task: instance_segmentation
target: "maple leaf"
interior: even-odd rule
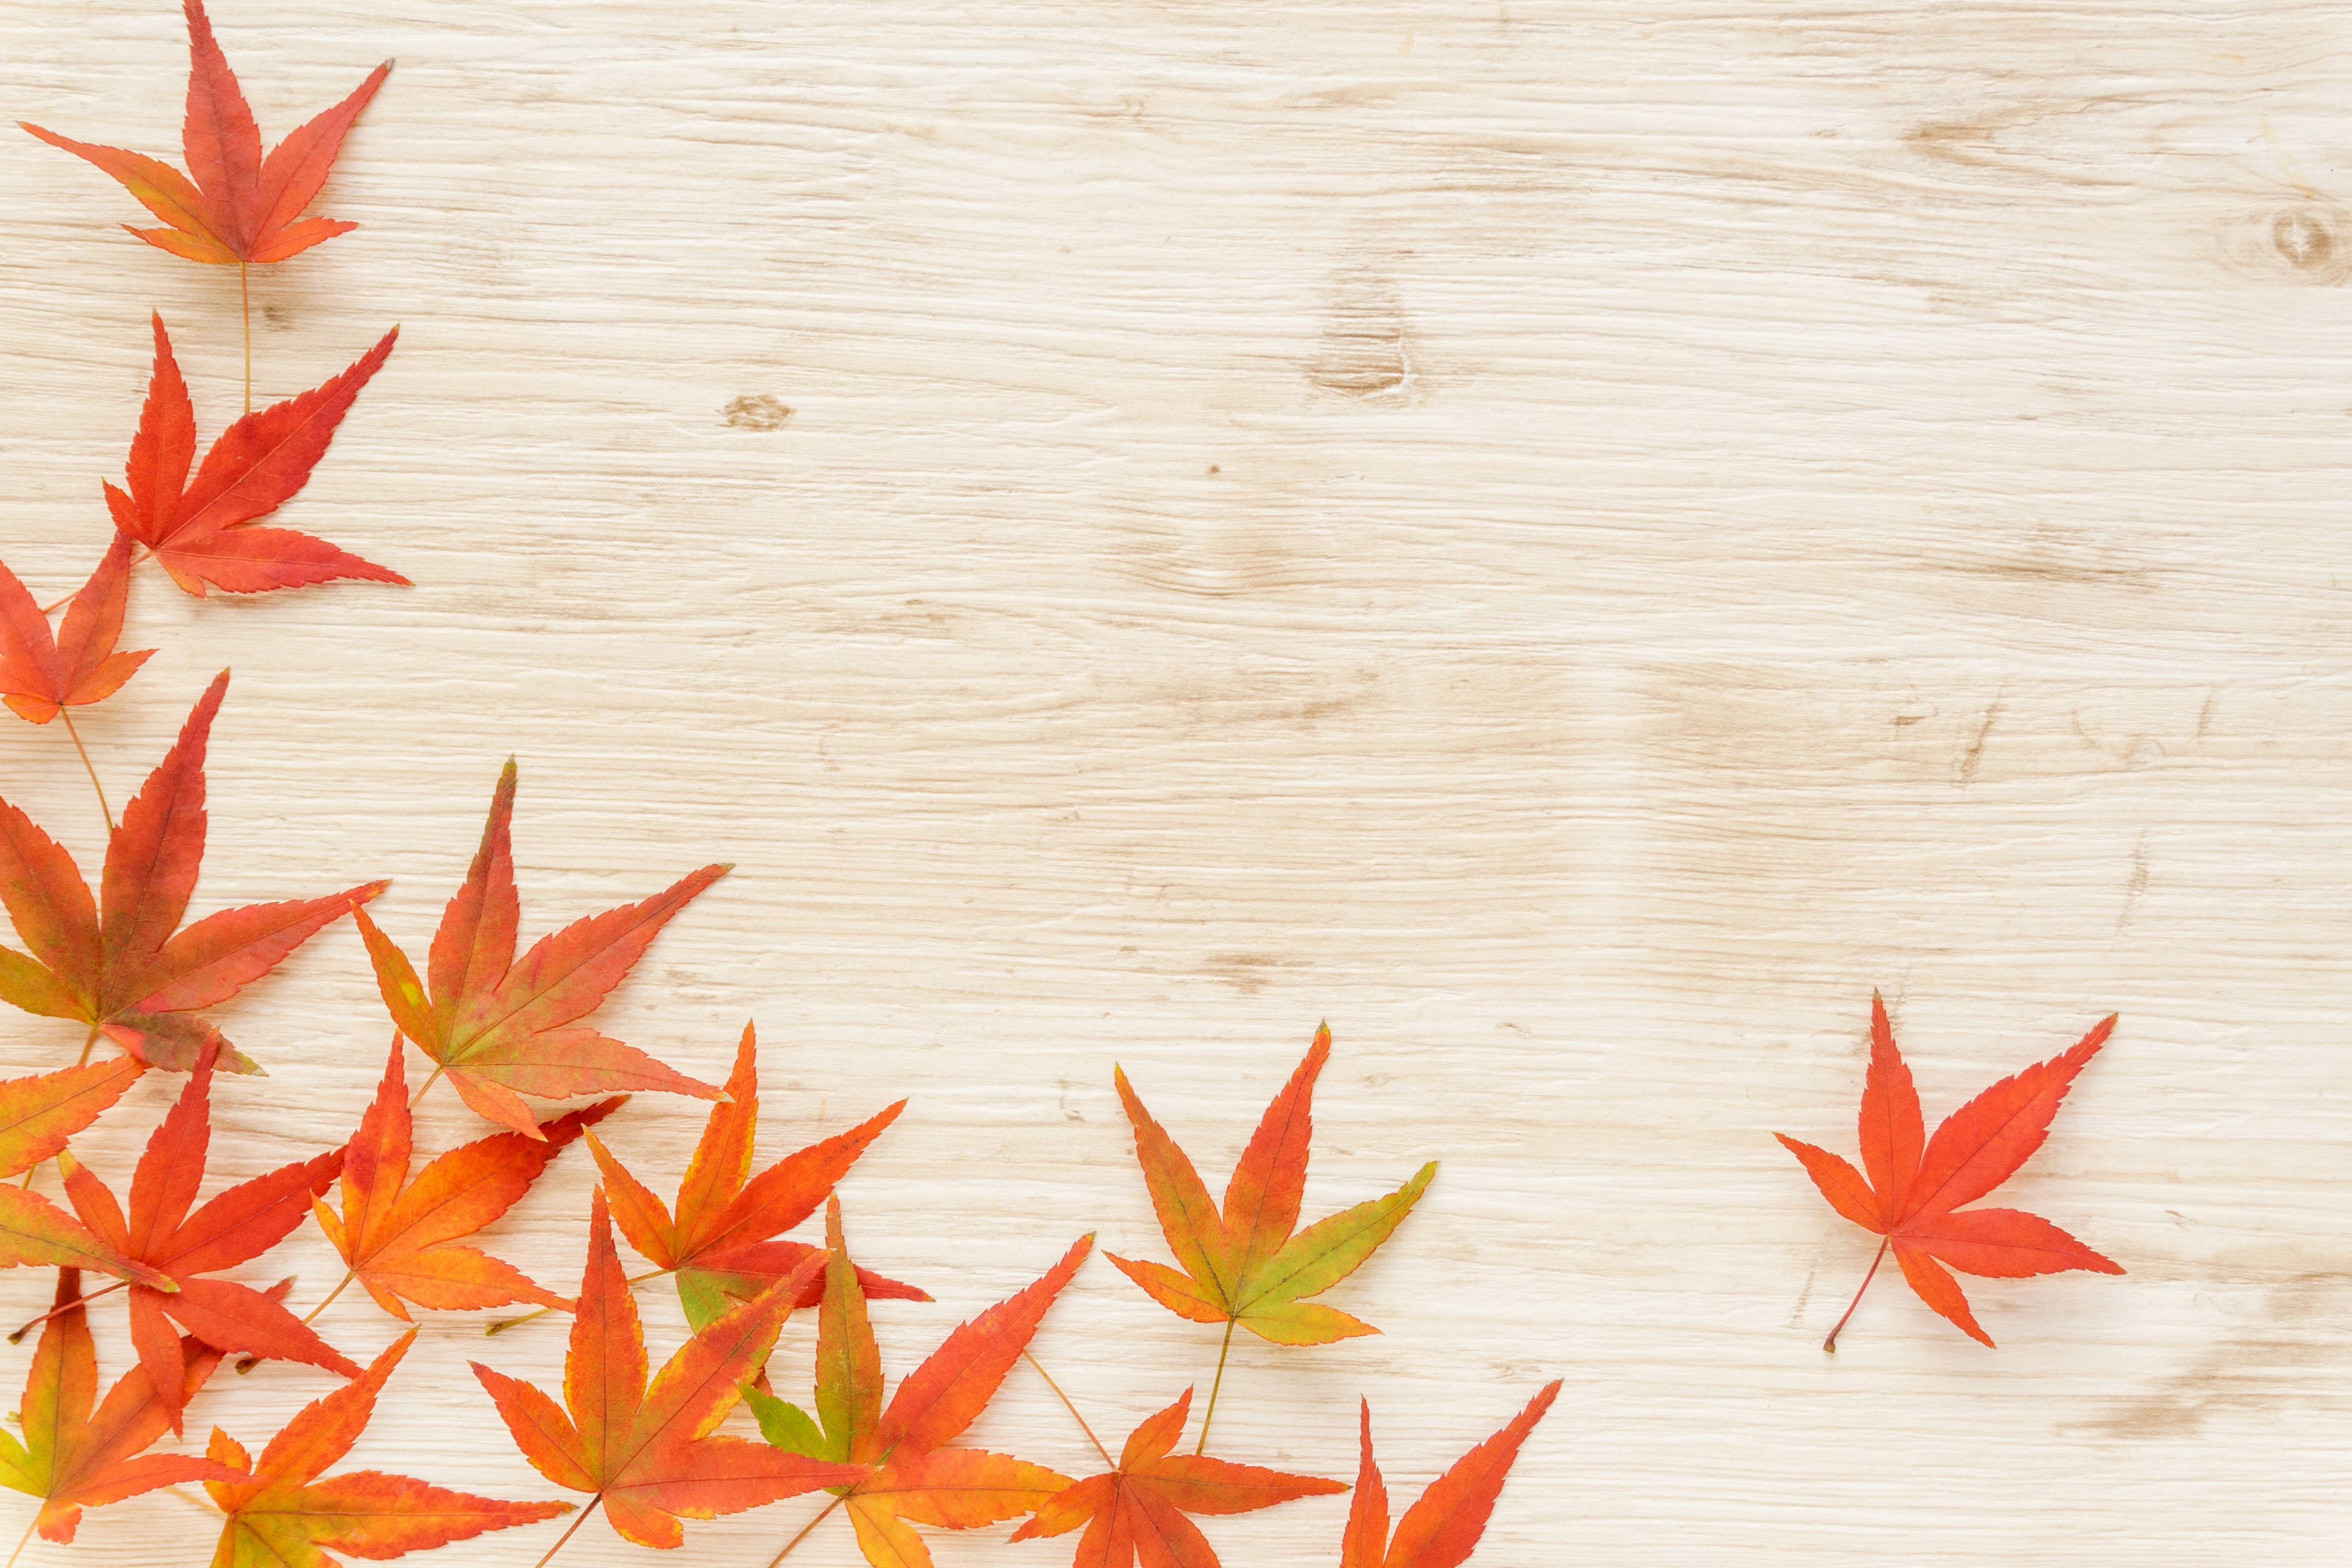
[[[956,1329],[900,1386],[885,1409],[879,1358],[858,1273],[845,1248],[838,1200],[828,1200],[826,1259],[816,1358],[816,1418],[754,1387],[744,1392],[770,1444],[807,1457],[872,1467],[860,1480],[835,1489],[846,1507],[860,1548],[874,1568],[930,1568],[931,1555],[912,1523],[970,1530],[1029,1512],[1072,1483],[1067,1477],[1003,1454],[950,1446],[982,1413],[1092,1247],[1092,1236],[1081,1238],[1040,1279]]]
[[[126,487],[102,486],[118,531],[148,549],[184,591],[202,598],[213,586],[232,594],[250,594],[343,579],[360,579],[405,585],[408,579],[301,531],[256,525],[301,491],[358,395],[385,362],[399,334],[395,327],[351,366],[310,392],[240,416],[217,437],[196,467],[194,409],[159,313],[152,321],[155,347],[154,370],[125,469]]]
[[[144,1365],[134,1366],[98,1402],[95,1356],[76,1268],[65,1268],[58,1274],[56,1312],[46,1321],[28,1371],[20,1411],[23,1442],[0,1428],[0,1484],[42,1500],[35,1525],[44,1539],[63,1544],[73,1541],[82,1512],[175,1483],[235,1475],[212,1459],[144,1452],[173,1424],[173,1413],[158,1399]],[[190,1393],[203,1385],[222,1357],[192,1338],[175,1342],[180,1381]]]
[[[1500,1490],[1528,1433],[1550,1408],[1563,1384],[1557,1379],[1538,1392],[1519,1415],[1433,1481],[1398,1523],[1393,1538],[1390,1537],[1387,1491],[1374,1458],[1368,1401],[1360,1406],[1361,1463],[1343,1542],[1340,1568],[1454,1568],[1470,1555],[1484,1532]]]
[[[395,1036],[377,1096],[345,1150],[341,1173],[341,1214],[315,1199],[312,1207],[320,1226],[350,1268],[344,1283],[355,1279],[387,1313],[411,1321],[402,1299],[432,1309],[469,1310],[527,1301],[568,1310],[571,1302],[540,1287],[509,1264],[459,1241],[499,1218],[525,1192],[564,1146],[625,1101],[609,1099],[542,1125],[536,1139],[505,1131],[442,1153],[410,1180],[413,1131],[400,1039]]]
[[[1304,1060],[1269,1107],[1230,1178],[1221,1213],[1185,1153],[1149,1113],[1120,1070],[1115,1069],[1116,1086],[1134,1131],[1137,1151],[1163,1233],[1183,1270],[1107,1254],[1112,1262],[1155,1300],[1180,1316],[1200,1322],[1226,1325],[1228,1344],[1235,1324],[1277,1344],[1312,1345],[1379,1331],[1372,1326],[1327,1305],[1303,1300],[1335,1285],[1360,1266],[1407,1216],[1433,1176],[1436,1163],[1428,1163],[1402,1187],[1296,1231],[1310,1148],[1312,1085],[1329,1056],[1329,1031],[1320,1027]]]
[[[124,1057],[47,1074],[0,1082],[0,1180],[23,1173],[58,1154],[69,1138],[111,1107],[144,1069],[134,1058]],[[0,1268],[29,1264],[88,1267],[168,1289],[171,1282],[157,1271],[126,1258],[49,1200],[18,1184],[0,1184]]]
[[[127,605],[130,542],[119,533],[88,582],[70,600],[60,633],[53,635],[47,616],[15,574],[0,563],[0,701],[34,724],[47,724],[67,708],[95,704],[116,692],[155,650],[116,652]]]
[[[173,1319],[216,1351],[242,1351],[258,1359],[298,1361],[355,1378],[362,1371],[262,1291],[209,1276],[255,1258],[285,1238],[307,1215],[309,1202],[332,1181],[343,1158],[340,1150],[291,1163],[217,1194],[200,1207],[194,1205],[208,1161],[211,1064],[201,1060],[174,1104],[152,1135],[133,1173],[128,1217],[110,1189],[68,1151],[58,1155],[68,1198],[83,1223],[108,1246],[165,1278],[175,1292],[136,1282],[130,1285],[130,1337],[160,1399],[170,1408],[174,1431],[187,1394]]]
[[[510,758],[499,777],[481,845],[463,885],[447,905],[429,952],[430,997],[408,957],[362,911],[357,916],[387,1009],[403,1034],[439,1065],[467,1104],[484,1117],[537,1139],[538,1121],[520,1096],[559,1099],[594,1092],[658,1090],[717,1100],[722,1093],[582,1024],[632,969],[667,922],[731,866],[704,866],[651,899],[588,917],[541,939],[516,963],[519,904],[509,837],[518,768]]]
[[[536,1387],[477,1363],[471,1364],[523,1455],[547,1479],[565,1489],[592,1494],[618,1534],[637,1544],[667,1548],[683,1544],[683,1518],[710,1519],[860,1478],[860,1468],[782,1453],[766,1445],[712,1434],[740,1397],[740,1385],[765,1359],[816,1262],[695,1332],[650,1381],[639,1315],[618,1261],[604,1194],[600,1187],[593,1198],[589,1252],[565,1362],[564,1408]]]
[[[81,1021],[151,1065],[184,1069],[211,1044],[230,1070],[257,1071],[251,1059],[227,1045],[215,1026],[194,1015],[230,998],[271,970],[328,922],[380,893],[388,883],[371,882],[326,898],[240,908],[216,912],[181,929],[204,853],[206,830],[205,760],[208,735],[229,679],[224,671],[197,702],[172,751],[148,779],[110,835],[99,899],[94,901],[72,858],[18,809],[0,799],[0,896],[31,956],[0,946],[0,998],[35,1015]]]
[[[78,142],[25,121],[19,124],[39,139],[80,156],[112,177],[168,227],[150,229],[123,226],[131,233],[175,255],[200,262],[268,264],[284,259],[358,225],[299,216],[322,187],[347,132],[390,72],[391,61],[377,67],[349,97],[295,131],[264,159],[255,119],[214,37],[201,0],[184,0],[192,61],[183,135],[187,174],[156,159],[121,149]]]
[[[574,1505],[562,1501],[507,1502],[446,1489],[409,1477],[363,1470],[320,1479],[328,1468],[342,1458],[367,1426],[381,1390],[415,1340],[414,1328],[383,1352],[357,1379],[302,1408],[268,1444],[257,1466],[246,1449],[216,1426],[206,1456],[228,1479],[207,1479],[206,1489],[226,1517],[212,1568],[340,1568],[328,1548],[373,1560],[388,1559],[570,1512]]]
[[[1085,1525],[1073,1568],[1132,1568],[1139,1559],[1149,1568],[1216,1568],[1219,1559],[1189,1515],[1239,1514],[1305,1497],[1346,1491],[1345,1483],[1284,1473],[1202,1456],[1172,1454],[1187,1421],[1192,1392],[1189,1387],[1177,1402],[1147,1419],[1129,1436],[1114,1470],[1079,1480],[1045,1501],[1010,1538],[1014,1541],[1062,1535]]]
[[[806,1219],[907,1102],[902,1100],[845,1133],[797,1151],[748,1181],[759,1111],[755,1030],[747,1024],[723,1100],[713,1107],[679,1187],[676,1214],[623,1166],[593,1132],[587,1142],[604,1177],[614,1217],[634,1248],[664,1270],[673,1272],[688,1321],[698,1328],[824,1254],[803,1242],[772,1239]],[[860,1269],[859,1283],[868,1296],[929,1301],[921,1289]],[[823,1286],[813,1282],[800,1307],[816,1306]]]
[[[1958,1282],[1942,1264],[1982,1278],[2020,1278],[2075,1269],[2121,1275],[2124,1269],[2042,1218],[2016,1209],[1962,1209],[2001,1184],[2040,1147],[2074,1078],[2106,1041],[2117,1019],[2110,1014],[2063,1054],[1999,1081],[1947,1118],[1923,1144],[1922,1111],[1910,1073],[1895,1046],[1882,999],[1873,995],[1872,1051],[1860,1111],[1860,1144],[1867,1179],[1843,1158],[1779,1133],[1836,1212],[1885,1239],[1850,1308],[1823,1342],[1829,1352],[1891,1247],[1911,1289],[1933,1310],[1988,1347],[1994,1342],[1979,1325]]]

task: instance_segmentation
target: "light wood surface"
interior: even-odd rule
[[[527,936],[724,858],[739,868],[676,923],[605,1016],[625,1039],[715,1079],[746,1016],[763,1030],[766,1158],[912,1096],[842,1194],[866,1260],[940,1297],[876,1311],[892,1375],[1081,1234],[1162,1258],[1109,1079],[1118,1061],[1217,1182],[1320,1018],[1331,1021],[1310,1215],[1444,1164],[1419,1214],[1333,1300],[1387,1332],[1319,1352],[1240,1345],[1213,1446],[1230,1458],[1351,1477],[1357,1396],[1370,1396],[1391,1489],[1407,1496],[1555,1374],[1568,1384],[1498,1509],[1479,1564],[2340,1564],[2352,1536],[2352,1275],[2347,1266],[2347,647],[2342,511],[2352,434],[2352,20],[2321,5],[815,5],[219,1],[214,20],[271,138],[398,57],[317,209],[366,226],[256,279],[259,395],[312,385],[398,321],[402,342],[288,518],[415,579],[198,605],[142,576],[131,644],[163,651],[84,727],[119,801],[224,664],[203,910],[393,876],[383,923],[420,944],[466,863],[500,760],[516,753]],[[208,437],[238,398],[236,280],[123,236],[136,207],[100,174],[23,136],[0,142],[5,558],[49,595],[93,562],[145,376],[151,306],[173,327]],[[1968,1286],[1999,1351],[1973,1345],[1883,1277],[1832,1359],[1817,1348],[1874,1249],[1819,1200],[1772,1131],[1851,1151],[1871,989],[1885,992],[1931,1116],[2121,1011],[2042,1153],[2006,1189],[2130,1271]],[[271,1075],[221,1090],[216,1186],[346,1136],[379,1072],[388,1029],[347,925],[223,1015]],[[176,156],[184,35],[163,0],[0,5],[0,109],[73,134]],[[464,1363],[556,1379],[560,1323],[492,1340],[436,1318],[351,1460],[514,1498],[554,1495],[512,1449]],[[1094,1263],[1048,1322],[1038,1352],[1108,1434],[1208,1378],[1217,1344]],[[95,863],[100,824],[61,732],[0,724],[0,787]],[[24,1563],[198,1564],[209,1527],[161,1494],[91,1515],[75,1549],[34,1545]],[[576,1281],[592,1166],[567,1154],[492,1244],[555,1289]],[[1344,1499],[1208,1524],[1231,1568],[1335,1563]],[[331,1379],[278,1365],[205,1393],[191,1417],[256,1444]],[[1025,1372],[978,1435],[1069,1470],[1089,1451]],[[667,1191],[701,1121],[697,1104],[646,1097],[611,1140]],[[691,1527],[686,1561],[760,1568],[813,1503]],[[83,1141],[89,1163],[121,1178],[173,1086],[157,1077]],[[992,1532],[936,1539],[941,1564],[1066,1563],[1069,1542],[1004,1548]],[[75,1031],[0,1017],[10,1071],[69,1061]],[[341,1271],[312,1229],[242,1274],[299,1272],[304,1306]],[[529,1563],[555,1526],[450,1547],[435,1564]],[[362,1358],[395,1327],[352,1292],[320,1325]],[[558,1563],[656,1562],[592,1521]],[[441,1149],[480,1126],[437,1090],[419,1136]],[[0,1276],[0,1308],[37,1311],[48,1286],[36,1269]],[[656,1356],[683,1331],[674,1297],[644,1293]],[[106,1378],[129,1364],[120,1317],[97,1314]],[[857,1562],[830,1525],[794,1561]]]

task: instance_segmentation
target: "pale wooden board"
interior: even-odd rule
[[[2352,19],[2326,5],[775,5],[225,2],[215,20],[273,137],[398,56],[319,209],[366,227],[257,280],[263,395],[312,384],[399,321],[402,344],[288,516],[417,580],[198,605],[144,578],[133,611],[151,669],[86,726],[119,801],[216,667],[238,671],[216,738],[205,909],[394,876],[382,917],[416,945],[462,869],[500,759],[522,760],[518,845],[531,932],[733,858],[605,1016],[624,1037],[713,1078],[747,1016],[767,1038],[765,1152],[781,1152],[906,1093],[914,1106],[844,1188],[862,1250],[941,1300],[877,1310],[893,1373],[1091,1227],[1116,1249],[1161,1257],[1108,1078],[1120,1060],[1217,1180],[1320,1016],[1333,1024],[1310,1213],[1444,1163],[1423,1211],[1335,1300],[1388,1332],[1320,1352],[1241,1347],[1214,1446],[1232,1457],[1349,1476],[1360,1393],[1405,1497],[1552,1374],[1569,1384],[1498,1510],[1480,1564],[2340,1563],[2352,1526],[2344,1039],[2351,697],[2342,572],[2352,344]],[[236,399],[236,280],[130,240],[131,201],[96,173],[24,137],[0,144],[5,557],[52,594],[94,560],[146,368],[149,307],[170,318],[209,434]],[[2000,1351],[1971,1345],[1885,1279],[1833,1360],[1816,1348],[1873,1249],[1820,1203],[1770,1131],[1849,1147],[1871,988],[1886,991],[1933,1116],[2117,1008],[2124,1023],[2012,1194],[2132,1271],[1969,1287]],[[355,937],[338,928],[225,1015],[273,1075],[222,1089],[219,1183],[339,1139],[366,1101],[387,1037]],[[175,149],[184,47],[161,0],[0,5],[5,114],[159,153]],[[516,1498],[551,1494],[507,1444],[464,1362],[555,1379],[557,1326],[496,1340],[435,1320],[352,1459]],[[1210,1369],[1216,1344],[1091,1265],[1039,1347],[1104,1429],[1123,1430]],[[105,1511],[26,1563],[201,1562],[205,1522],[159,1496]],[[99,822],[60,733],[0,726],[0,784],[93,859]],[[575,1279],[591,1166],[568,1155],[495,1239],[551,1285]],[[1335,1563],[1342,1500],[1210,1524],[1234,1568]],[[278,1366],[205,1394],[194,1415],[257,1444],[331,1379]],[[980,1435],[1070,1469],[1087,1450],[1025,1373]],[[666,1184],[700,1121],[688,1102],[640,1100],[612,1141]],[[758,1568],[813,1504],[694,1527],[689,1560]],[[153,1081],[85,1141],[119,1178],[173,1085]],[[1067,1562],[1068,1542],[1006,1549],[986,1534],[940,1541],[942,1563]],[[313,1231],[243,1273],[299,1271],[306,1302],[338,1272]],[[71,1031],[9,1018],[11,1071],[69,1058]],[[321,1325],[356,1355],[390,1342],[391,1322],[348,1295]],[[546,1526],[447,1549],[437,1564],[530,1563]],[[594,1521],[559,1562],[652,1561]],[[442,1148],[478,1126],[436,1090],[425,1135]],[[47,1287],[32,1269],[0,1279],[0,1307],[37,1310]],[[681,1331],[674,1299],[646,1295],[657,1353]],[[98,1316],[108,1376],[126,1364],[119,1318]],[[831,1526],[797,1560],[856,1561]]]

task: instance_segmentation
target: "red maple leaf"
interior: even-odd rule
[[[536,1139],[539,1122],[521,1096],[558,1099],[599,1092],[659,1090],[717,1100],[721,1092],[583,1024],[635,964],[667,921],[731,867],[713,864],[695,871],[654,898],[588,917],[541,940],[517,963],[519,906],[509,832],[518,771],[511,758],[502,770],[481,844],[465,882],[449,902],[429,952],[430,996],[409,959],[362,910],[357,916],[388,1012],[404,1035],[437,1063],[467,1104],[488,1119]]]
[[[208,1163],[211,1062],[201,1060],[176,1102],[152,1135],[133,1173],[128,1217],[110,1189],[68,1151],[58,1155],[68,1198],[83,1223],[110,1247],[178,1287],[173,1294],[136,1281],[130,1285],[130,1336],[159,1398],[170,1408],[174,1431],[188,1393],[181,1376],[182,1356],[169,1318],[216,1350],[244,1352],[258,1359],[295,1360],[354,1378],[362,1371],[268,1295],[244,1285],[208,1277],[262,1255],[299,1226],[312,1199],[334,1178],[343,1157],[339,1150],[294,1163],[221,1192],[199,1207],[194,1204]]]
[[[755,1387],[744,1391],[769,1443],[791,1453],[872,1468],[860,1480],[834,1489],[848,1512],[860,1548],[874,1568],[930,1568],[932,1557],[912,1523],[968,1530],[1028,1513],[1072,1484],[1067,1477],[1003,1454],[952,1445],[984,1409],[1091,1247],[1093,1237],[1081,1237],[1039,1280],[956,1329],[918,1369],[905,1378],[885,1409],[880,1360],[857,1270],[845,1249],[838,1201],[827,1201],[827,1250],[816,1357],[816,1417]]]
[[[189,175],[153,158],[121,149],[78,142],[25,121],[19,123],[34,136],[89,161],[121,184],[168,227],[127,230],[172,254],[200,262],[266,264],[284,259],[358,225],[343,221],[299,217],[325,182],[347,131],[384,80],[392,63],[379,65],[349,97],[289,134],[265,160],[255,119],[214,37],[201,0],[184,0],[192,58],[184,130],[184,152]]]
[[[460,1242],[495,1221],[520,1198],[562,1148],[625,1101],[615,1097],[541,1125],[534,1139],[512,1131],[496,1134],[444,1152],[410,1179],[413,1131],[400,1039],[395,1036],[379,1092],[345,1150],[341,1173],[341,1214],[317,1201],[311,1206],[321,1228],[350,1268],[343,1284],[356,1279],[386,1312],[410,1321],[403,1299],[436,1310],[470,1310],[528,1300],[561,1310],[572,1303],[535,1284],[512,1265]]]
[[[416,1479],[369,1470],[320,1479],[327,1468],[344,1456],[367,1426],[382,1387],[414,1342],[414,1329],[387,1348],[360,1377],[302,1409],[270,1440],[257,1465],[245,1448],[216,1426],[206,1456],[227,1477],[206,1479],[206,1490],[226,1516],[213,1568],[339,1568],[326,1548],[373,1560],[392,1558],[570,1512],[573,1505],[562,1501],[508,1502],[438,1488]]]
[[[95,1268],[115,1276],[168,1289],[171,1283],[160,1273],[121,1257],[73,1217],[26,1186],[4,1183],[59,1153],[68,1140],[113,1105],[145,1068],[135,1058],[127,1057],[0,1083],[0,1268],[30,1264]]]
[[[115,693],[154,651],[116,652],[126,606],[131,541],[119,533],[87,584],[71,597],[60,633],[54,634],[37,602],[5,563],[0,563],[0,700],[21,717],[36,724],[47,724],[67,708],[94,704]]]
[[[1989,1347],[1994,1342],[1978,1323],[1958,1282],[1940,1264],[1982,1278],[2019,1278],[2077,1269],[2120,1275],[2124,1269],[2042,1218],[2016,1209],[1962,1209],[2002,1184],[2040,1147],[2074,1079],[2107,1039],[2117,1019],[2110,1014],[2063,1054],[1999,1081],[1947,1118],[1924,1144],[1921,1110],[1909,1071],[1895,1046],[1882,1000],[1873,995],[1872,1051],[1860,1112],[1860,1144],[1868,1179],[1845,1160],[1821,1148],[1779,1134],[1837,1213],[1885,1238],[1856,1297],[1823,1342],[1829,1352],[1891,1247],[1908,1284],[1930,1308]]]
[[[752,1179],[750,1168],[759,1108],[755,1033],[747,1024],[723,1100],[714,1106],[678,1189],[675,1215],[591,1132],[587,1143],[602,1172],[614,1219],[635,1249],[675,1278],[689,1321],[698,1327],[824,1255],[806,1243],[773,1238],[804,1221],[907,1103],[902,1100],[851,1130],[788,1155]],[[860,1268],[859,1284],[867,1296],[929,1301],[928,1292]],[[797,1307],[817,1306],[823,1284],[814,1279]]]
[[[381,880],[325,898],[225,910],[181,929],[203,857],[206,830],[205,759],[209,732],[228,682],[225,670],[197,702],[173,747],[134,797],[109,838],[99,900],[94,901],[72,858],[17,808],[0,799],[0,897],[31,957],[0,946],[0,999],[37,1015],[84,1022],[93,1043],[101,1032],[149,1064],[184,1070],[207,1045],[218,1046],[224,1068],[250,1072],[255,1065],[196,1013],[230,998],[270,971],[325,924],[384,889]]]
[[[158,1398],[143,1363],[123,1373],[100,1404],[96,1398],[96,1362],[77,1270],[68,1267],[58,1273],[56,1310],[46,1321],[28,1372],[20,1411],[24,1442],[0,1429],[0,1483],[43,1500],[35,1523],[43,1538],[61,1544],[73,1542],[82,1512],[179,1482],[231,1477],[235,1473],[211,1459],[145,1452],[176,1420],[176,1411]],[[208,1379],[222,1353],[191,1338],[175,1342],[179,1384],[192,1394]]]
[[[593,1200],[589,1254],[566,1358],[563,1408],[536,1387],[472,1363],[521,1453],[551,1483],[593,1496],[617,1533],[638,1544],[672,1549],[684,1543],[683,1518],[708,1519],[859,1479],[863,1468],[815,1460],[713,1432],[740,1398],[740,1386],[765,1360],[807,1277],[788,1279],[696,1331],[649,1383],[641,1322],[617,1258],[603,1189]],[[820,1266],[813,1259],[803,1271],[812,1278]]]
[[[1146,1110],[1121,1070],[1115,1069],[1115,1083],[1133,1128],[1137,1152],[1163,1234],[1184,1271],[1108,1254],[1111,1261],[1160,1304],[1189,1321],[1225,1325],[1228,1345],[1235,1324],[1279,1345],[1319,1344],[1379,1331],[1371,1325],[1327,1305],[1302,1300],[1337,1284],[1362,1264],[1407,1216],[1435,1173],[1435,1162],[1427,1163],[1403,1187],[1296,1231],[1310,1150],[1312,1085],[1329,1057],[1329,1031],[1320,1026],[1307,1056],[1269,1107],[1230,1177],[1221,1212],[1186,1154]]]
[[[1468,1557],[1483,1535],[1497,1497],[1528,1433],[1550,1408],[1562,1385],[1557,1379],[1538,1392],[1518,1415],[1461,1458],[1425,1489],[1390,1534],[1387,1490],[1374,1458],[1368,1401],[1360,1405],[1360,1465],[1343,1543],[1340,1568],[1454,1568]]]
[[[300,492],[357,395],[385,362],[399,334],[395,327],[353,364],[312,390],[237,418],[215,439],[198,468],[193,404],[159,313],[152,318],[155,354],[153,374],[125,469],[126,488],[102,487],[118,531],[149,549],[182,589],[200,598],[213,586],[233,594],[250,594],[343,579],[362,579],[405,585],[409,580],[301,531],[255,525]]]
[[[1061,1535],[1084,1526],[1073,1568],[1131,1568],[1139,1559],[1146,1568],[1218,1568],[1215,1552],[1188,1515],[1223,1515],[1253,1511],[1307,1496],[1345,1492],[1345,1483],[1279,1472],[1198,1455],[1181,1456],[1171,1453],[1186,1425],[1192,1391],[1188,1388],[1176,1403],[1143,1421],[1128,1438],[1115,1469],[1076,1482],[1037,1506],[1034,1516],[1013,1533],[1012,1541]]]

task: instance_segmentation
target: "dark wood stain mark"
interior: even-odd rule
[[[2123,903],[2118,914],[2116,929],[2118,934],[2123,931],[2138,900],[2147,890],[2149,881],[2148,832],[2143,830],[2132,856],[2132,868],[2126,885]]]
[[[1973,784],[1980,769],[1986,745],[2001,711],[2005,699],[1997,697],[1989,707],[1976,734],[1956,763],[1957,783],[1960,788],[1966,789]]]
[[[2300,1276],[2267,1289],[2262,1307],[2267,1321],[2246,1332],[2221,1340],[2201,1350],[2184,1370],[2156,1381],[2144,1394],[2123,1400],[2099,1420],[2078,1426],[2061,1425],[2060,1435],[2142,1441],[2195,1437],[2214,1416],[2233,1413],[2273,1413],[2320,1396],[2335,1381],[2313,1374],[2343,1366],[2352,1356],[2334,1329],[2352,1294],[2352,1276],[2320,1271]]]
[[[1332,285],[1328,317],[1320,349],[1307,369],[1307,380],[1323,391],[1357,401],[1392,405],[1414,402],[1415,376],[1410,328],[1395,285],[1367,268],[1343,270]]]
[[[1233,986],[1244,995],[1253,995],[1262,992],[1276,970],[1303,966],[1294,961],[1286,961],[1271,954],[1237,953],[1210,956],[1202,966],[1202,973]]]

